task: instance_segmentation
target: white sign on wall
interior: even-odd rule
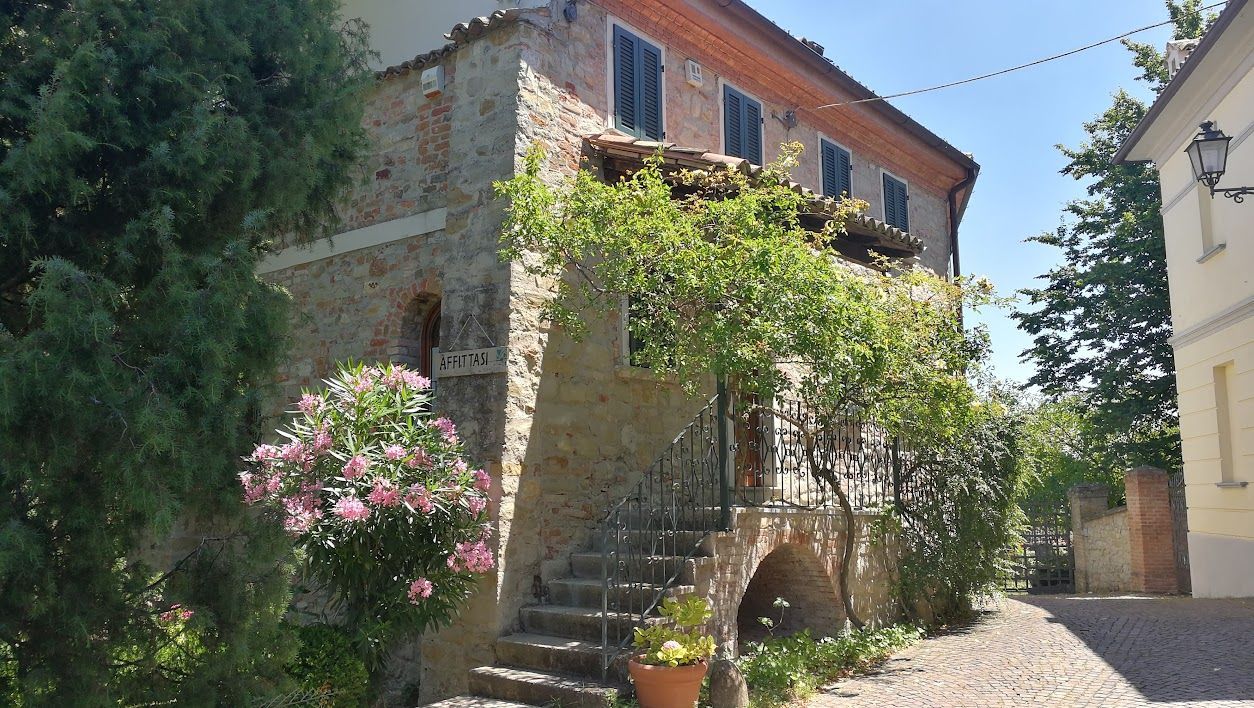
[[[433,369],[433,377],[439,379],[459,376],[500,373],[506,372],[508,360],[508,347],[489,347],[487,348],[445,352],[435,351],[435,365]]]

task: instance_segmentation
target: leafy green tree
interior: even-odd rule
[[[771,408],[774,418],[791,423],[802,439],[811,472],[834,493],[850,529],[856,526],[841,475],[815,455],[819,442],[832,437],[852,409],[932,451],[917,457],[920,476],[945,476],[955,442],[967,435],[984,409],[964,372],[987,351],[982,333],[964,331],[956,314],[963,305],[980,305],[992,296],[985,287],[951,283],[926,271],[883,264],[886,273],[841,262],[830,247],[844,236],[844,223],[864,205],[849,199],[819,204],[789,187],[788,170],[795,164],[801,147],[787,145],[779,162],[752,176],[733,169],[664,173],[660,159],[652,159],[629,178],[607,184],[585,170],[554,188],[542,172],[542,156],[533,149],[524,172],[497,188],[511,202],[503,238],[503,257],[521,260],[528,271],[558,282],[558,293],[548,306],[549,316],[576,336],[585,331],[588,321],[605,322],[629,299],[633,310],[627,326],[644,344],[636,358],[659,373],[673,374],[694,393],[718,375],[766,410],[778,395],[800,398],[804,415]],[[840,585],[848,619],[861,626],[847,591],[854,545],[851,533],[844,547]],[[831,216],[819,231],[804,228],[802,214]],[[991,543],[977,546],[980,561],[989,563],[1001,547]],[[990,498],[968,497],[984,505]]]
[[[3,0],[6,29],[0,36],[0,653],[3,701],[25,705],[99,705],[174,700],[199,704],[237,705],[276,682],[282,659],[276,622],[285,608],[290,574],[275,562],[286,542],[267,528],[252,533],[238,502],[236,471],[255,431],[259,395],[285,348],[286,295],[254,277],[257,260],[276,235],[324,224],[362,144],[359,91],[367,77],[362,28],[340,25],[336,0]],[[143,550],[159,546],[176,526],[216,529],[170,568],[147,562]]]
[[[1149,109],[1143,101],[1119,89],[1110,108],[1084,126],[1089,138],[1076,148],[1058,147],[1070,161],[1062,173],[1087,182],[1088,198],[1072,201],[1064,208],[1069,220],[1056,231],[1029,239],[1061,249],[1063,262],[1040,277],[1046,285],[1024,291],[1030,306],[1014,314],[1021,329],[1034,336],[1033,345],[1022,355],[1038,368],[1029,381],[1052,397],[1077,395],[1091,430],[1109,446],[1103,457],[1120,469],[1145,463],[1171,469],[1180,466],[1177,405],[1172,352],[1167,342],[1171,327],[1159,186],[1156,169],[1146,164],[1114,164],[1110,159]],[[1202,0],[1167,0],[1177,39],[1200,37],[1210,19],[1200,10]],[[1157,93],[1168,81],[1163,55],[1153,46],[1124,40],[1144,81]]]

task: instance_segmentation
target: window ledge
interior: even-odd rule
[[[1249,483],[1248,481],[1226,481],[1215,483],[1215,486],[1219,488],[1245,488]]]
[[[1226,243],[1220,243],[1213,246],[1196,259],[1197,263],[1201,264],[1206,262],[1226,249]]]

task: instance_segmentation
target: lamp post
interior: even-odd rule
[[[1217,189],[1216,186],[1225,172],[1231,138],[1215,127],[1213,121],[1207,121],[1200,124],[1200,131],[1185,151],[1189,157],[1195,179],[1208,187],[1212,197],[1218,192],[1238,203],[1242,203],[1246,195],[1254,195],[1254,188],[1249,187],[1227,188]]]

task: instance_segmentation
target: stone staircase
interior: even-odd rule
[[[602,557],[599,540],[590,551],[574,553],[570,558],[571,576],[548,583],[550,604],[531,605],[520,610],[522,631],[496,640],[497,664],[472,669],[469,678],[470,694],[433,704],[440,708],[516,708],[522,706],[560,706],[564,708],[600,708],[615,705],[617,695],[629,692],[625,653],[612,667],[607,681],[601,681],[602,641]],[[683,555],[703,544],[705,532],[685,530],[647,531],[635,529],[620,532],[613,551],[627,559],[609,593],[611,607],[616,600],[626,607],[641,608],[650,604],[666,583],[678,571],[677,583],[666,589],[668,596],[691,593],[714,559],[702,552],[686,560]],[[633,615],[612,612],[608,639],[613,646],[631,634]]]

